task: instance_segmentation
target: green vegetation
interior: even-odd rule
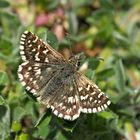
[[[0,140],[40,140],[44,139],[49,140],[120,140],[135,140],[140,139],[140,13],[140,0],[120,0],[116,1],[106,0],[59,0],[55,1],[47,0],[24,0],[20,1],[12,0],[0,0]],[[52,114],[50,109],[46,109],[43,105],[39,104],[31,94],[26,92],[19,81],[17,75],[18,65],[22,62],[19,53],[19,43],[21,34],[26,30],[29,30],[33,32],[41,38],[45,40],[53,47],[62,53],[65,57],[69,57],[71,53],[76,54],[84,51],[85,58],[82,61],[83,65],[88,62],[88,68],[84,71],[88,78],[94,81],[109,97],[112,103],[107,110],[96,114],[81,114],[79,118],[72,122],[66,121],[58,118]]]

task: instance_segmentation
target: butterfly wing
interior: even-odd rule
[[[26,31],[22,34],[20,44],[20,52],[23,62],[19,67],[18,70],[18,76],[23,86],[25,86],[27,90],[38,96],[39,93],[38,92],[46,85],[57,72],[59,70],[60,64],[60,63],[65,62],[65,60],[63,56],[59,53],[49,46],[49,44],[43,42],[43,41],[33,34],[30,32]]]
[[[24,32],[22,35],[20,44],[20,52],[23,62],[19,67],[18,71],[18,75],[21,82],[23,86],[25,86],[27,90],[33,93],[41,103],[45,104],[47,107],[51,107],[54,114],[59,117],[69,120],[73,120],[80,116],[80,112],[89,113],[93,113],[98,112],[106,108],[110,103],[110,101],[106,95],[93,83],[89,79],[82,75],[78,73],[74,74],[74,76],[67,78],[64,77],[66,75],[67,77],[66,71],[63,71],[61,66],[68,63],[61,54],[57,52],[46,43],[30,32]],[[63,75],[63,80],[61,76],[62,71]],[[51,93],[47,92],[50,88]],[[63,84],[60,84],[60,79]],[[51,90],[55,87],[55,90]],[[67,70],[72,70],[68,68]],[[52,91],[55,92],[56,93],[52,93]],[[52,83],[50,87],[50,83]]]
[[[58,87],[57,91],[50,96],[48,100],[46,98],[42,97],[39,98],[39,99],[42,103],[47,104],[49,103],[49,107],[51,107],[53,113],[57,116],[61,118],[63,118],[67,120],[74,120],[79,117],[80,113],[80,106],[79,102],[78,93],[75,83],[70,79],[67,79],[66,82],[65,82],[59,87]],[[45,96],[47,95],[44,92]]]
[[[103,110],[111,103],[107,96],[98,88],[99,87],[83,75],[79,75],[79,77],[77,81],[78,88],[79,92],[79,98],[80,102],[81,112],[86,113],[94,113],[99,112]]]
[[[20,53],[23,61],[30,61],[48,63],[60,63],[60,62],[65,60],[63,56],[52,48],[48,43],[46,43],[40,39],[35,35],[32,33],[28,31],[26,31],[22,34],[20,44]]]

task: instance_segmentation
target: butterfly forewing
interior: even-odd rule
[[[77,66],[78,58],[73,56],[73,59],[66,60],[62,55],[49,46],[51,45],[44,42],[32,33],[27,31],[22,34],[20,45],[20,52],[23,63],[19,66],[18,73],[19,78],[23,86],[25,86],[27,90],[34,94],[40,102],[51,108],[53,113],[57,116],[64,119],[69,120],[74,120],[80,116],[80,112],[87,113],[93,113],[101,111],[105,109],[110,103],[110,101],[106,95],[93,83],[89,79],[77,72]]]
[[[18,73],[19,78],[23,86],[26,86],[26,89],[36,95],[39,95],[39,91],[47,84],[52,77],[52,75],[56,75],[55,74],[59,68],[59,64],[66,61],[65,60],[64,57],[49,46],[49,44],[43,42],[43,41],[33,34],[30,32],[26,31],[22,34],[20,44],[20,52],[22,59],[24,62],[19,66]]]
[[[26,31],[22,34],[20,44],[20,53],[23,61],[33,61],[45,63],[59,63],[64,60],[64,58],[61,54],[56,51],[51,47],[50,46],[48,43],[46,43],[40,39],[35,35],[30,32]]]

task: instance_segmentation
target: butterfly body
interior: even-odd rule
[[[58,70],[58,72],[51,80],[48,84],[47,86],[48,86],[46,90],[46,93],[51,94],[52,94],[61,86],[65,83],[69,81],[67,80],[70,80],[74,78],[74,69],[73,68],[68,66],[68,65],[64,66],[62,69]]]
[[[32,33],[27,31],[22,34],[20,45],[20,52],[23,63],[19,66],[18,73],[19,78],[23,86],[35,96],[36,96],[39,101],[44,104],[48,107],[51,108],[54,114],[59,117],[68,120],[74,120],[79,117],[81,112],[86,113],[95,113],[103,110],[107,108],[110,103],[110,101],[106,95],[99,89],[97,85],[92,82],[78,71],[79,65],[79,55],[74,56],[68,60],[64,58],[61,54],[56,51],[48,44],[44,42]]]

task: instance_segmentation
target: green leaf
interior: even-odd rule
[[[10,5],[8,1],[4,0],[0,0],[0,8],[6,8],[10,6],[8,5]]]
[[[50,123],[51,117],[52,116],[48,116],[48,111],[47,113],[43,113],[40,117],[35,125],[35,128],[37,126],[39,134],[41,137],[46,138],[46,137],[49,133],[49,129],[48,124]]]
[[[86,69],[86,74],[85,74],[89,79],[93,80],[95,74],[93,70],[89,69],[87,71]]]
[[[51,114],[50,113],[48,109],[42,114],[41,115],[37,121],[35,125],[36,128],[39,124],[40,125],[46,118],[48,119],[44,122],[47,123],[44,125],[48,125],[51,119],[51,117],[47,117]]]
[[[29,140],[29,135],[25,133],[21,133],[19,137],[19,140]]]
[[[136,114],[135,110],[131,107],[126,107],[122,109],[120,109],[117,111],[125,115],[129,116],[134,117]]]
[[[65,131],[69,131],[72,132],[75,127],[76,127],[77,121],[78,120],[72,121],[67,121],[61,118],[57,118],[57,119],[59,122],[59,123],[61,126]]]
[[[0,85],[6,85],[8,82],[8,77],[6,73],[7,72],[0,71]]]
[[[95,58],[89,58],[88,61],[88,68],[94,70],[97,68],[100,62],[100,60]]]
[[[120,60],[116,62],[116,84],[118,89],[120,93],[123,93],[125,89],[125,73],[123,65],[122,60]]]
[[[70,34],[76,34],[78,29],[77,19],[75,13],[71,10],[72,11],[68,11],[68,16],[69,26],[69,30]]]
[[[96,73],[97,80],[106,80],[115,74],[115,72],[113,68],[108,68],[100,72]]]
[[[57,50],[58,48],[58,40],[55,34],[49,31],[47,31],[46,41],[47,41],[50,46]]]
[[[22,127],[20,122],[15,121],[12,123],[12,127],[11,127],[13,131],[17,133],[18,132],[21,130],[21,126]]]
[[[4,105],[0,105],[0,113],[1,111],[0,116],[0,138],[2,138],[2,140],[5,140],[10,134],[10,118],[11,120],[10,116],[11,118],[10,111],[10,107],[6,104]]]
[[[106,119],[107,120],[111,119],[115,119],[118,118],[118,115],[112,112],[103,111],[102,113],[101,111],[98,115]]]
[[[5,102],[4,98],[0,95],[0,105],[4,104]]]
[[[59,4],[59,1],[52,1],[47,5],[46,5],[48,10],[53,10],[55,7],[56,9]]]
[[[25,115],[25,109],[20,106],[16,106],[13,111],[13,120],[18,121]]]
[[[65,136],[64,138],[64,135],[59,131],[56,136],[56,139],[59,140],[67,140]]]
[[[0,40],[0,53],[4,54],[5,55],[10,55],[12,51],[12,42],[11,44],[10,40],[7,40],[3,38]]]

